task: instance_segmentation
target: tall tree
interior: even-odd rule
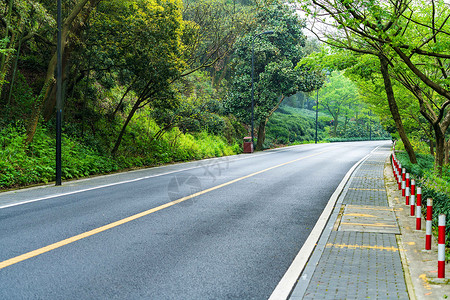
[[[357,103],[359,100],[359,95],[356,87],[349,79],[345,78],[342,72],[333,72],[320,92],[320,104],[319,106],[333,117],[333,135],[337,137],[337,130],[339,123],[340,125],[341,118],[345,118],[345,126],[349,119],[354,116],[352,108],[357,108]]]
[[[0,38],[2,46],[10,50],[0,53],[0,93],[5,98],[12,98],[6,96],[8,92],[3,89],[6,76],[11,73],[13,68],[10,85],[10,91],[14,82],[14,76],[16,73],[17,63],[20,53],[20,51],[24,44],[34,38],[41,40],[46,41],[47,37],[47,33],[56,23],[53,16],[49,13],[46,7],[38,1],[11,0],[0,3]],[[15,58],[15,64],[12,63],[13,58]]]
[[[89,51],[89,55],[94,62],[93,70],[98,70],[97,74],[108,78],[112,77],[127,88],[124,96],[132,91],[138,96],[131,105],[131,110],[126,111],[126,117],[111,153],[116,155],[129,123],[137,111],[145,106],[161,109],[177,109],[179,100],[172,86],[182,78],[200,70],[214,66],[217,62],[229,52],[239,32],[241,20],[238,15],[235,19],[229,5],[223,0],[187,1],[183,7],[179,0],[139,0],[137,1],[109,1],[101,4],[91,25],[91,34],[97,37]]]
[[[56,47],[54,48],[54,52],[48,64],[43,86],[39,96],[36,99],[33,110],[32,116],[28,123],[27,130],[27,143],[31,142],[34,136],[40,118],[44,109],[47,113],[47,120],[50,114],[54,111],[56,100],[56,88],[55,73],[57,62],[57,58]],[[102,0],[79,0],[71,7],[67,17],[63,20],[62,29],[61,27],[62,43],[61,48],[62,54],[67,56],[67,53],[64,53],[68,42],[70,33],[79,30],[90,13],[98,4]],[[54,35],[54,40],[56,40],[56,31]],[[55,41],[54,45],[57,46]]]
[[[258,137],[256,149],[261,149],[265,139],[265,127],[270,117],[284,99],[300,91],[309,92],[322,85],[323,79],[321,72],[311,72],[306,68],[296,68],[297,63],[305,54],[304,49],[306,37],[303,33],[304,24],[290,7],[286,5],[279,4],[265,7],[256,17],[258,25],[252,33],[244,36],[237,44],[233,66],[235,71],[226,105],[229,111],[246,123],[250,125],[251,108],[252,54],[254,49],[254,109],[255,122],[258,128]],[[270,36],[257,36],[258,34],[268,30],[273,30],[274,34]]]
[[[446,109],[450,103],[450,92],[448,88],[448,72],[449,60],[448,47],[450,27],[449,28],[450,9],[444,1],[419,2],[406,0],[391,2],[357,1],[347,1],[339,2],[324,0],[313,0],[306,4],[314,4],[331,19],[335,28],[343,30],[336,34],[327,34],[327,41],[334,46],[354,51],[376,55],[379,59],[381,72],[384,78],[386,92],[389,100],[394,97],[392,90],[392,79],[397,80],[415,95],[420,107],[420,112],[428,121],[433,128],[436,141],[436,168],[441,172],[446,150],[445,133],[450,123],[450,112]],[[412,162],[416,161],[411,155],[408,143],[404,141]],[[395,111],[396,103],[390,100],[390,107]],[[393,114],[394,119],[399,120],[398,114]]]

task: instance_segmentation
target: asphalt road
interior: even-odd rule
[[[60,187],[43,187],[0,194],[0,299],[263,299],[267,299],[304,243],[330,197],[348,170],[358,161],[379,145],[388,142],[355,142],[297,146],[277,150],[143,170],[67,183]],[[196,197],[184,197],[196,193]],[[25,201],[30,203],[16,205]]]

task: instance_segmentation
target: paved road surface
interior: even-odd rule
[[[330,197],[348,170],[358,161],[378,146],[388,142],[356,142],[299,146],[253,154],[169,166],[67,183],[60,187],[37,188],[0,194],[0,299],[30,298],[63,299],[267,299],[304,243]],[[19,201],[29,201],[25,204],[14,205]],[[184,197],[193,193],[198,193],[196,197]],[[169,201],[181,199],[179,203]]]

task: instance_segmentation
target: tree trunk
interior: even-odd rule
[[[334,123],[333,124],[334,128],[333,129],[334,133],[334,137],[337,137],[337,130],[338,124],[338,120],[337,115],[334,119]]]
[[[438,122],[437,124],[433,124],[434,132],[435,130],[436,146],[435,165],[435,169],[439,176],[443,175],[442,174],[442,168],[444,164],[446,146],[445,135],[442,131],[440,126]]]
[[[126,128],[131,120],[135,113],[138,109],[141,103],[140,101],[136,101],[136,102],[129,113],[127,118],[120,132],[113,149],[111,152],[112,155],[115,156],[118,150],[122,140],[124,133],[125,135]]]
[[[348,116],[345,117],[343,132],[344,134],[345,137],[346,135],[347,127],[349,120]]]
[[[434,146],[434,142],[431,138],[429,144],[430,150],[430,154],[434,157],[435,155]]]
[[[31,142],[34,136],[42,109],[52,104],[48,103],[52,93],[51,90],[55,87],[53,87],[55,82],[54,75],[56,67],[57,61],[57,55],[56,51],[55,51],[47,67],[47,71],[45,79],[43,88],[41,91],[40,95],[44,95],[44,98],[38,98],[39,102],[35,104],[30,121],[27,127],[27,143]],[[101,0],[79,0],[75,5],[69,15],[64,21],[62,25],[61,35],[62,41],[61,50],[64,55],[64,50],[69,33],[74,29],[72,24],[75,19],[83,9],[87,2],[90,2],[90,9],[94,8]]]
[[[263,144],[265,140],[265,128],[267,123],[269,119],[272,115],[279,107],[284,99],[285,99],[285,95],[281,95],[280,99],[278,102],[272,109],[268,114],[264,121],[261,121],[258,128],[258,136],[256,148],[255,150],[259,150],[257,151],[263,150]]]
[[[417,159],[411,144],[405,132],[400,115],[398,109],[397,103],[396,103],[391,80],[389,76],[389,63],[387,58],[382,54],[380,54],[379,57],[381,67],[381,71],[383,78],[389,106],[390,111],[394,120],[397,130],[408,154],[410,160],[412,164],[417,164]]]
[[[445,142],[445,157],[444,155],[445,159],[444,164],[446,165],[450,163],[449,153],[450,147],[450,139]]]
[[[47,83],[46,83],[41,91],[40,95],[36,98],[34,105],[34,106],[31,117],[28,124],[27,125],[26,133],[27,137],[25,141],[26,145],[27,144],[31,143],[36,131],[40,116],[40,113],[42,109],[43,103],[43,98],[47,97],[47,95],[43,93],[47,91],[48,91],[47,86],[54,83],[51,81]]]
[[[0,97],[2,93],[2,89],[6,75],[8,72],[8,68],[9,60],[12,54],[7,52],[2,55],[1,54],[0,67]],[[7,16],[6,17],[6,23],[5,34],[4,38],[8,38],[9,36],[9,31],[10,23],[12,12],[12,6],[13,0],[9,0]],[[8,43],[6,44],[6,48],[10,48],[13,43],[13,39]]]
[[[41,112],[43,116],[44,120],[44,122],[48,122],[55,114],[56,100],[56,96],[57,88],[56,84],[53,84],[50,88],[49,92],[50,92],[49,96],[46,98],[44,103],[43,104],[43,108]],[[65,50],[62,56],[62,72],[61,74],[63,86],[66,81],[68,76],[67,75],[68,64],[70,52],[70,50]],[[64,88],[63,90],[63,94],[62,98],[64,101],[65,97]]]
[[[17,49],[15,62],[14,65],[13,71],[10,84],[10,88],[8,97],[8,101],[7,103],[8,107],[11,106],[11,101],[13,89],[15,81],[16,74],[17,72],[18,62],[20,54],[22,43],[22,39],[19,39],[18,49]]]
[[[261,121],[258,128],[258,135],[256,149],[258,151],[263,150],[263,144],[265,140],[265,129],[267,121]],[[268,120],[267,118],[266,120]]]

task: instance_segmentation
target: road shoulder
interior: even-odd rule
[[[288,299],[334,299],[367,298],[384,299],[388,298],[399,299],[409,299],[398,247],[396,236],[400,233],[393,210],[388,204],[383,175],[385,160],[389,156],[390,146],[385,146],[375,151],[356,168],[336,204],[332,215],[310,259],[298,278],[298,282]],[[283,297],[274,297],[270,299],[287,299]]]
[[[448,275],[444,280],[437,278],[437,241],[433,237],[432,250],[424,250],[425,244],[425,221],[422,217],[422,230],[415,230],[416,222],[416,218],[410,215],[410,206],[406,206],[401,191],[398,190],[398,186],[393,176],[391,163],[388,159],[385,166],[384,174],[389,203],[394,209],[401,233],[398,237],[399,242],[399,246],[402,250],[402,261],[409,290],[411,299],[447,299],[450,295],[450,288]],[[450,271],[447,266],[446,275]],[[421,200],[426,203],[426,199]]]
[[[302,286],[306,287],[312,277],[307,275],[314,271],[307,266],[316,265],[323,251],[326,241],[330,235],[336,221],[340,217],[341,209],[341,204],[343,197],[347,192],[348,188],[348,184],[351,179],[353,174],[370,155],[369,154],[353,165],[351,169],[346,174],[333,194],[308,238],[294,259],[294,260],[272,293],[268,300],[284,299],[288,299],[294,289],[298,284],[299,281],[304,281]],[[299,287],[299,293],[303,292],[301,287]]]

